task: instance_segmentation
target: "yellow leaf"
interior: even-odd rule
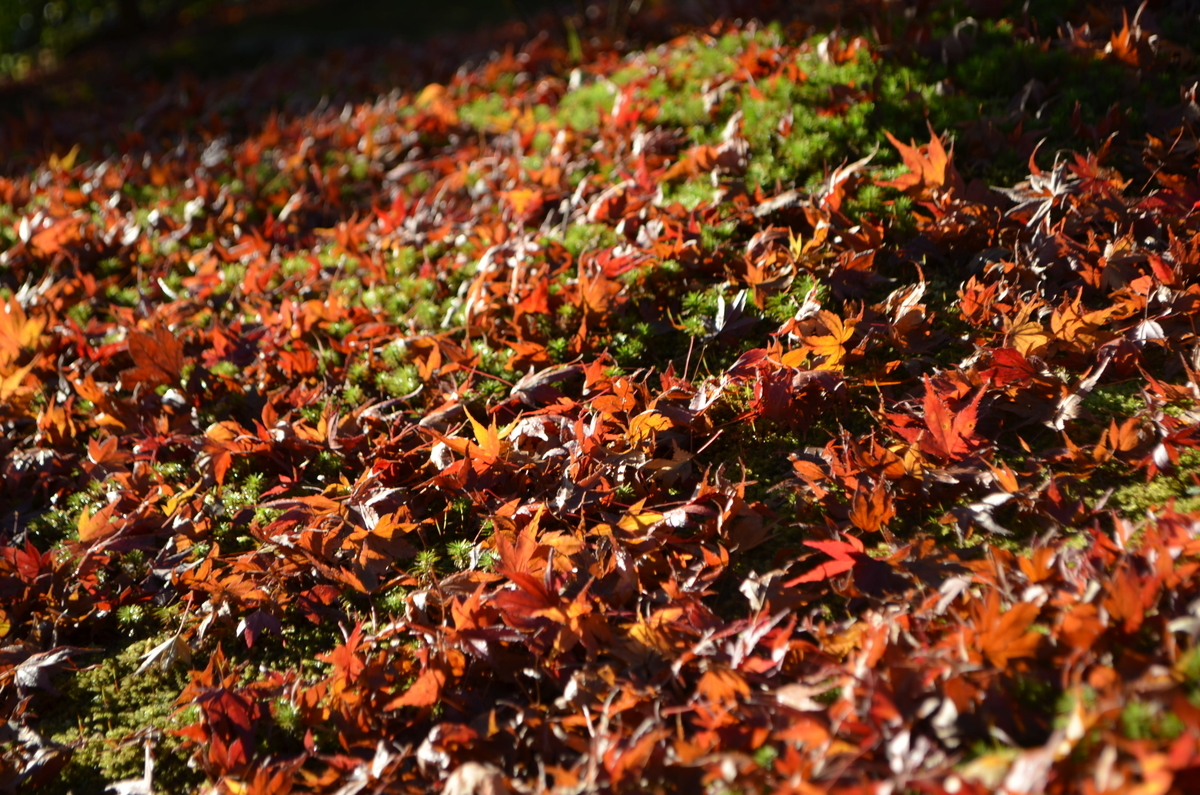
[[[749,696],[751,691],[749,686],[741,675],[734,671],[727,668],[714,667],[705,672],[697,684],[697,692],[705,696],[708,701],[717,704],[734,704],[741,698]]]
[[[1012,328],[1009,332],[1008,338],[1009,344],[1024,356],[1028,356],[1040,350],[1050,342],[1051,338],[1039,323],[1032,321],[1028,321]]]
[[[168,499],[164,507],[164,515],[168,517],[172,517],[184,501],[191,498],[196,492],[200,484],[199,482],[190,488],[173,495]]]
[[[210,424],[204,433],[208,438],[220,443],[226,444],[235,441],[242,430],[236,421],[231,421],[227,420]]]
[[[643,534],[647,532],[656,524],[664,518],[663,514],[650,511],[639,513],[635,515],[628,515],[622,518],[618,523],[618,527],[631,533]]]
[[[419,523],[405,522],[397,521],[397,514],[391,513],[380,517],[372,533],[387,540],[392,540],[397,534],[404,535],[413,531],[419,527]]]
[[[624,639],[620,649],[615,652],[629,661],[647,661],[659,656],[664,656],[672,653],[672,646],[669,636],[663,631],[661,622],[651,620],[651,622],[640,621],[624,628]]]
[[[493,417],[490,426],[485,426],[477,420],[468,409],[467,414],[475,434],[477,445],[485,457],[493,459],[499,458],[502,451],[501,436]]]
[[[789,236],[789,250],[795,260],[799,260],[804,252],[804,243],[802,235],[797,235],[789,228],[788,232]]]
[[[81,543],[89,544],[106,538],[115,533],[118,528],[116,524],[111,521],[115,505],[108,505],[93,514],[85,507],[81,513],[77,523],[79,538]]]
[[[961,768],[960,772],[963,778],[982,787],[987,790],[995,790],[1000,787],[1008,773],[1017,755],[1015,750],[1005,749],[998,752],[985,754],[975,758]]]
[[[0,313],[0,368],[17,360],[22,350],[31,350],[38,347],[47,322],[45,317],[27,317],[20,303],[11,298]]]
[[[538,191],[527,189],[518,189],[509,191],[503,191],[501,195],[511,207],[515,215],[522,217],[534,210],[541,204],[543,199],[542,194]]]
[[[424,88],[415,100],[415,106],[419,108],[423,108],[429,105],[434,101],[442,99],[446,96],[446,88],[438,83],[431,83]]]
[[[26,377],[33,368],[34,362],[22,368],[17,369],[7,376],[0,378],[0,401],[8,400],[27,390],[22,389],[22,385]]]
[[[54,154],[51,154],[49,160],[49,166],[54,170],[68,171],[74,167],[77,158],[80,151],[80,147],[77,143],[66,155],[61,158]]]
[[[780,362],[783,366],[793,368],[802,368],[809,354],[809,349],[803,347],[788,351],[781,357]]]
[[[0,637],[4,637],[8,635],[12,627],[11,619],[7,612],[0,608]]]
[[[642,441],[655,432],[671,428],[672,421],[664,415],[654,410],[648,410],[632,418],[630,425],[629,436],[632,441]]]
[[[840,369],[840,364],[845,354],[844,344],[851,339],[857,320],[844,321],[840,316],[823,309],[817,317],[828,333],[821,335],[803,336],[803,342],[813,354],[825,358],[818,369]]]

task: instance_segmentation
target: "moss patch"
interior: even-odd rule
[[[187,792],[203,781],[199,772],[189,769],[180,751],[181,740],[170,733],[190,723],[186,715],[177,715],[174,703],[187,681],[185,666],[164,671],[154,666],[134,676],[144,654],[167,637],[163,636],[107,647],[92,657],[100,662],[82,670],[60,684],[61,698],[39,693],[33,704],[42,714],[41,728],[48,738],[74,749],[74,755],[57,782],[44,788],[46,795],[100,793],[113,781],[142,775],[145,738],[153,738],[155,759],[154,781],[157,792]]]

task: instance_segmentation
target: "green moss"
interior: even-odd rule
[[[684,128],[703,125],[708,121],[708,113],[705,108],[701,92],[696,90],[673,90],[665,80],[658,79],[650,83],[645,93],[648,100],[659,100],[669,95],[670,99],[659,104],[659,115],[655,121],[666,126]]]
[[[229,484],[221,490],[221,499],[227,510],[234,510],[255,505],[258,501],[264,486],[264,476],[260,473],[256,472],[243,476],[235,470]]]
[[[1146,484],[1135,484],[1121,487],[1114,492],[1109,504],[1116,508],[1129,518],[1142,518],[1150,510],[1164,507],[1173,502],[1175,510],[1186,513],[1200,509],[1200,495],[1189,494],[1182,489],[1175,478],[1164,478],[1160,477]]]
[[[706,180],[695,179],[687,181],[678,185],[664,185],[664,203],[678,202],[686,209],[691,210],[703,204],[710,203],[714,195],[712,185]]]
[[[610,86],[602,82],[593,82],[582,86],[566,94],[559,103],[557,117],[563,125],[579,131],[589,131],[594,129],[598,123],[602,111],[606,112],[611,110],[614,102],[614,94]]]
[[[639,323],[629,332],[620,331],[613,335],[613,356],[622,367],[629,368],[634,368],[640,365],[645,361],[650,349],[651,331],[647,323]]]
[[[364,385],[368,383],[371,378],[371,367],[369,362],[365,356],[364,357],[353,360],[347,369],[347,379],[351,385]]]
[[[788,290],[768,297],[765,303],[764,312],[767,317],[775,322],[782,323],[796,316],[808,295],[815,288],[816,292],[814,297],[817,302],[823,304],[829,301],[829,290],[809,274],[805,273],[796,278]]]
[[[86,489],[69,493],[64,500],[30,519],[27,527],[30,541],[40,548],[45,549],[76,537],[79,517],[84,509],[93,510],[105,504],[104,485],[101,481],[94,480],[89,482]]]
[[[298,410],[307,424],[314,426],[318,424],[325,408],[322,404],[309,404],[298,407]]]
[[[305,256],[292,256],[284,259],[281,263],[280,269],[286,277],[301,277],[308,273],[312,266],[311,261]]]
[[[281,622],[283,627],[282,636],[269,631],[257,638],[252,648],[248,648],[240,637],[225,645],[230,661],[237,663],[249,663],[253,670],[291,670],[307,675],[322,670],[323,664],[316,659],[317,655],[331,651],[344,641],[338,626],[339,618],[331,616],[316,624],[293,610],[285,614]]]
[[[733,238],[738,229],[738,223],[731,221],[727,221],[719,224],[705,225],[701,230],[701,240],[703,247],[707,250],[715,250]]]
[[[424,172],[418,172],[410,178],[407,186],[410,196],[418,196],[428,191],[432,184],[430,176]]]
[[[221,282],[214,288],[214,292],[219,295],[228,294],[240,286],[246,274],[246,266],[239,263],[227,263],[221,271]],[[198,245],[192,244],[192,248],[200,248],[204,244]]]
[[[1125,467],[1113,467],[1099,483],[1113,482],[1123,484],[1116,487],[1107,503],[1129,518],[1137,520],[1144,517],[1148,511],[1164,507],[1173,501],[1175,510],[1182,512],[1200,510],[1200,487],[1192,475],[1200,472],[1200,450],[1187,450],[1181,453],[1179,465],[1175,469],[1157,474],[1151,481],[1128,482],[1131,475]]]
[[[353,321],[347,319],[328,323],[327,328],[330,335],[336,339],[341,339],[351,332],[355,326]]]
[[[1178,737],[1185,728],[1180,718],[1173,713],[1164,711],[1155,703],[1134,700],[1128,702],[1122,710],[1119,721],[1122,735],[1130,740],[1172,740]]]
[[[321,450],[313,460],[309,468],[319,482],[336,481],[343,472],[345,467],[344,459],[339,455],[329,450]]]
[[[116,612],[118,624],[127,629],[135,628],[142,624],[147,618],[147,610],[143,605],[137,604],[120,606]]]
[[[460,570],[468,567],[470,563],[471,554],[474,549],[474,544],[470,541],[464,539],[460,539],[449,543],[446,549],[448,555],[454,566]]]
[[[86,326],[89,319],[93,316],[94,312],[92,305],[90,303],[81,301],[68,308],[67,315],[78,324],[81,328]]]
[[[376,375],[376,383],[379,389],[390,397],[399,397],[413,393],[420,387],[421,383],[417,366],[410,364],[399,366],[392,370],[379,371]]]
[[[1083,406],[1098,417],[1129,418],[1146,408],[1146,402],[1142,395],[1140,381],[1129,381],[1124,383],[1099,385],[1084,399]]]
[[[381,353],[381,357],[385,365],[390,368],[395,368],[400,366],[407,361],[409,353],[408,348],[405,342],[401,340],[396,340],[384,347]]]
[[[378,596],[375,603],[380,612],[386,615],[397,615],[405,613],[406,603],[407,590],[397,587],[389,590]]]
[[[435,550],[429,549],[418,553],[411,566],[411,571],[415,576],[425,578],[431,578],[437,575],[438,569],[438,565],[442,558]]]
[[[236,379],[240,377],[241,373],[241,369],[233,362],[227,360],[223,360],[217,362],[210,367],[210,372],[223,378]]]
[[[165,672],[154,666],[134,676],[144,653],[167,638],[163,636],[107,648],[93,659],[99,663],[76,673],[59,686],[63,695],[52,700],[40,694],[34,702],[42,717],[40,728],[52,741],[73,747],[75,753],[58,780],[43,790],[46,794],[100,792],[113,781],[142,775],[144,733],[150,729],[155,741],[155,785],[158,792],[187,792],[199,784],[203,777],[187,767],[180,739],[170,733],[188,724],[187,716],[176,715],[175,700],[188,679],[181,666]]]
[[[323,348],[318,350],[318,367],[319,371],[322,375],[326,375],[332,370],[336,370],[341,366],[343,359],[341,354],[332,348]]]
[[[704,337],[711,333],[713,319],[717,313],[719,300],[722,292],[719,287],[713,287],[708,289],[692,291],[684,295],[682,302],[681,323],[685,332],[692,337]]]
[[[136,306],[140,298],[140,293],[136,287],[131,287],[123,288],[115,286],[111,286],[105,289],[105,296],[108,301],[121,306],[130,307]]]
[[[563,245],[576,261],[585,252],[594,250],[610,248],[618,243],[616,234],[610,227],[600,224],[575,224],[567,229],[562,240]]]
[[[420,259],[420,254],[413,246],[404,246],[394,250],[387,264],[389,275],[393,279],[412,275],[418,267]]]
[[[550,340],[546,345],[548,354],[553,361],[560,364],[568,359],[570,339],[564,337],[559,337]]]

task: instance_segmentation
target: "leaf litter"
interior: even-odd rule
[[[680,28],[659,46],[621,48],[602,27],[585,45],[541,34],[438,82],[355,104],[271,116],[255,130],[226,135],[216,115],[172,148],[134,142],[11,166],[0,184],[4,212],[0,354],[4,535],[0,537],[0,690],[7,729],[0,736],[0,788],[83,786],[97,753],[127,752],[106,781],[117,791],[290,792],[957,792],[1186,791],[1200,766],[1200,549],[1195,312],[1200,311],[1196,87],[1184,80],[1193,55],[1146,9],[1075,5],[1056,27],[1004,4],[973,3],[970,24],[940,2],[908,15],[894,4],[859,2],[836,30],[816,10],[789,25],[734,21]],[[1175,105],[1113,111],[1088,121],[1065,82],[1017,84],[1006,106],[951,119],[956,64],[983,66],[997,39],[1136,86],[1173,83]],[[117,686],[178,682],[148,727],[102,730],[87,699],[107,691],[99,649],[123,658]],[[657,4],[627,23],[645,36],[686,19]],[[1025,180],[992,188],[983,177],[1018,153]],[[895,75],[906,69],[908,118],[898,114]],[[1069,143],[1056,153],[1036,145],[1046,133]]]

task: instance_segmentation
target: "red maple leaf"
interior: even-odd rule
[[[853,569],[857,562],[866,557],[865,548],[860,540],[853,536],[847,536],[848,541],[804,541],[804,545],[818,550],[830,556],[833,560],[822,563],[812,570],[786,583],[784,587],[792,587],[803,582],[817,582],[829,579],[837,575]]]
[[[921,451],[945,460],[959,460],[976,452],[982,445],[982,440],[975,436],[978,407],[984,391],[978,391],[974,399],[956,414],[945,401],[927,375],[925,379],[926,390],[923,403],[926,430],[920,434],[918,441]]]

